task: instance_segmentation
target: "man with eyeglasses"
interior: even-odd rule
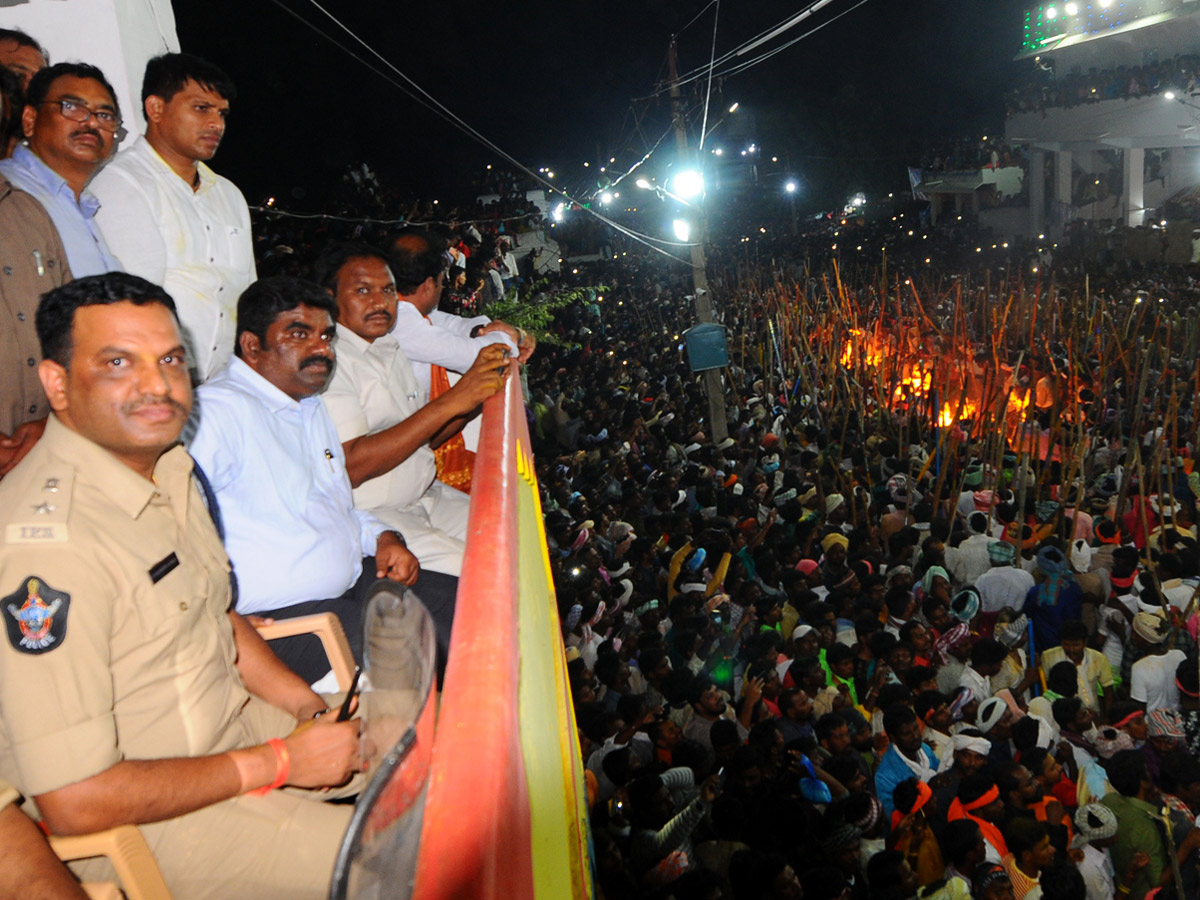
[[[99,173],[91,187],[102,204],[96,221],[124,270],[163,286],[175,301],[189,347],[190,360],[199,381],[205,381],[225,366],[234,351],[237,297],[256,279],[249,211],[240,189],[205,164],[214,156],[225,133],[226,119],[237,92],[230,78],[215,65],[191,54],[169,53],[148,61],[141,90],[148,130]]]
[[[0,161],[0,174],[15,186],[34,196],[49,214],[65,248],[71,272],[78,278],[119,269],[120,264],[109,250],[94,219],[100,202],[85,186],[113,153],[122,122],[114,90],[99,68],[81,63],[62,63],[41,69],[30,81],[22,121],[25,142],[17,147],[10,159]]]

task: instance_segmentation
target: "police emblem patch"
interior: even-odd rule
[[[42,578],[31,576],[24,579],[20,587],[1,601],[8,639],[12,647],[20,653],[39,654],[50,651],[60,645],[65,637],[71,595],[51,588]]]

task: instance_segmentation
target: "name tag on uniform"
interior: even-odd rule
[[[8,544],[23,544],[49,542],[64,542],[68,539],[66,522],[60,522],[39,525],[31,524],[7,524],[5,537]]]
[[[173,552],[166,557],[152,566],[149,571],[152,582],[156,584],[172,571],[180,565],[177,554]]]

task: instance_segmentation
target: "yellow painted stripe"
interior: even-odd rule
[[[539,501],[535,483],[518,487],[518,576],[521,667],[519,709],[531,818],[531,851],[537,900],[588,900],[592,896],[587,836],[586,799],[558,621]]]

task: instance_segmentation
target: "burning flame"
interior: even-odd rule
[[[840,364],[845,367],[852,367],[857,353],[861,354],[866,365],[870,367],[878,367],[884,359],[886,348],[883,342],[879,341],[873,336],[863,340],[863,331],[859,329],[849,329],[850,336],[846,341],[840,360]]]
[[[937,423],[939,427],[950,427],[965,419],[973,419],[977,411],[975,404],[968,400],[962,404],[961,415],[955,415],[958,411],[957,404],[946,403],[939,413]]]

